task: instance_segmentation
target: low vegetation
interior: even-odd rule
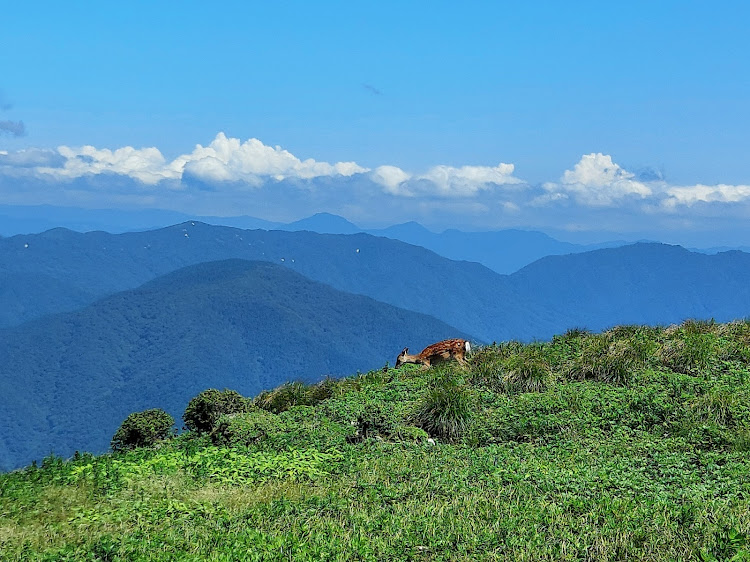
[[[476,349],[465,367],[452,363],[423,371],[417,366],[378,370],[340,380],[328,379],[314,385],[291,383],[248,400],[230,391],[208,390],[191,401],[183,417],[189,432],[119,447],[107,456],[77,455],[68,461],[52,456],[25,469],[0,475],[0,560],[750,560],[750,323],[689,322],[666,328],[621,326],[597,335],[574,329],[547,342],[524,345],[512,341]]]
[[[157,408],[131,414],[125,420],[112,438],[111,445],[112,450],[116,452],[131,449],[154,446],[159,441],[165,440],[171,433],[174,422],[173,417],[163,410]]]

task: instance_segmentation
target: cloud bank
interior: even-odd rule
[[[329,162],[300,158],[279,146],[268,146],[255,137],[244,141],[219,133],[207,146],[197,144],[193,150],[168,161],[157,147],[136,148],[127,146],[116,149],[60,146],[56,149],[33,148],[10,152],[0,150],[0,202],[22,204],[43,203],[106,207],[122,205],[165,208],[198,214],[248,215],[275,220],[292,220],[321,211],[334,212],[369,225],[415,220],[438,227],[487,228],[525,227],[529,228],[612,229],[635,231],[650,228],[707,228],[720,216],[745,217],[750,210],[750,185],[672,185],[653,170],[631,172],[603,153],[584,154],[555,180],[533,186],[517,175],[514,164],[449,166],[441,164],[422,171],[410,171],[386,163],[371,169],[352,162]]]

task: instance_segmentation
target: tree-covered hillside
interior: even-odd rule
[[[464,368],[454,363],[423,371],[411,365],[308,386],[284,386],[246,402],[239,413],[213,416],[211,424],[147,448],[96,457],[82,455],[68,462],[51,456],[40,465],[0,476],[0,553],[7,560],[521,560],[749,560],[750,551],[750,323],[690,322],[666,328],[622,326],[597,335],[573,330],[546,342],[527,345],[511,342],[477,349]],[[190,421],[200,409],[186,408]]]
[[[206,387],[231,387],[251,396],[289,380],[316,380],[327,375],[340,376],[362,369],[380,368],[388,361],[393,363],[399,351],[406,345],[419,349],[437,339],[459,336],[463,333],[433,318],[386,305],[363,296],[347,294],[308,279],[284,267],[268,263],[232,260],[200,264],[179,270],[136,289],[112,295],[80,311],[46,317],[0,333],[0,468],[18,467],[52,452],[69,456],[75,449],[105,451],[114,430],[129,412],[157,405],[178,416],[189,398]]]

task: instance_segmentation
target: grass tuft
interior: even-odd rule
[[[430,435],[451,442],[460,440],[472,420],[474,408],[472,396],[469,389],[451,376],[440,379],[435,386],[427,391],[426,395],[420,400],[413,415],[414,425],[423,429]]]
[[[543,392],[555,380],[545,353],[544,344],[536,344],[523,347],[519,352],[510,356],[503,361],[503,382],[507,390],[514,392]]]

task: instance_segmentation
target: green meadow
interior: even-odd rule
[[[22,470],[0,474],[0,559],[33,561],[238,560],[750,560],[750,323],[689,322],[671,327],[622,326],[597,334],[575,329],[545,342],[526,344],[508,342],[477,348],[464,366],[452,362],[425,370],[412,365],[397,370],[390,367],[312,385],[290,383],[250,399],[226,390],[209,390],[191,400],[178,424],[189,428],[175,437],[161,412],[134,413],[113,438],[113,453],[97,456],[82,453],[67,461],[53,456]]]

